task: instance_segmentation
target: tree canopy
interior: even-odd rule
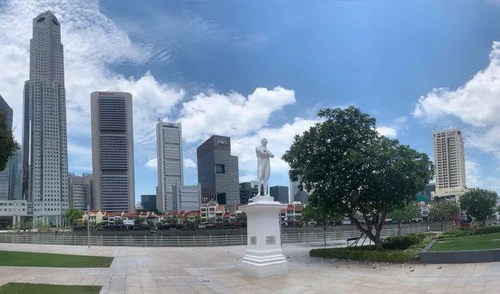
[[[497,196],[498,196],[496,192],[483,189],[472,189],[460,197],[460,208],[466,211],[467,214],[479,221],[481,225],[484,225],[486,220],[488,216],[492,214],[496,205],[496,200]]]
[[[421,211],[417,203],[413,201],[409,203],[408,203],[389,212],[388,217],[391,218],[397,222],[398,226],[398,234],[400,235],[404,223],[406,222],[410,222],[415,218],[419,217],[421,215]]]
[[[12,130],[7,127],[6,118],[4,112],[0,109],[0,171],[3,171],[6,167],[7,163],[9,159],[19,148],[19,144],[14,140]]]
[[[450,201],[442,199],[440,200],[435,200],[430,203],[429,217],[439,219],[441,222],[442,229],[444,232],[444,222],[449,220],[449,219],[458,215],[460,211],[459,205],[454,201]]]
[[[75,225],[76,225],[77,220],[82,219],[83,215],[83,211],[82,211],[75,209],[68,209],[65,211],[65,215],[69,223],[74,226]]]
[[[432,163],[426,154],[418,152],[406,145],[402,145],[396,140],[380,135],[376,129],[376,120],[355,107],[351,106],[345,109],[324,109],[319,111],[318,115],[322,122],[317,123],[301,135],[296,135],[293,143],[282,157],[290,166],[290,178],[294,181],[298,180],[301,187],[311,192],[310,203],[315,206],[329,209],[335,207],[352,221],[361,232],[365,234],[381,249],[380,235],[387,213],[403,203],[413,200],[417,192],[423,189],[433,175]],[[358,220],[355,216],[358,211],[362,215],[363,221]]]

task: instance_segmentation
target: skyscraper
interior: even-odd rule
[[[250,199],[256,196],[258,191],[257,187],[257,183],[256,181],[253,181],[249,182],[243,182],[239,184],[240,186],[240,204],[248,204]]]
[[[42,221],[46,224],[63,225],[64,212],[68,207],[68,183],[67,178],[68,170],[66,104],[64,77],[63,46],[61,42],[60,24],[56,17],[49,11],[37,15],[33,20],[33,36],[30,42],[30,67],[29,80],[25,82],[24,95],[23,142],[23,198],[33,202],[33,221]]]
[[[457,199],[466,192],[466,178],[465,169],[464,146],[462,134],[459,129],[450,129],[433,133],[433,143],[435,167],[435,192],[434,196],[441,197],[454,198]]]
[[[9,176],[9,200],[22,200],[22,150],[18,150],[10,157],[9,162],[10,167]]]
[[[69,174],[69,207],[73,209],[82,210],[87,210],[87,205],[92,205],[93,191],[93,178],[92,174],[84,174],[81,176],[77,176],[73,174]]]
[[[162,212],[169,210],[175,210],[173,203],[173,187],[176,183],[179,186],[184,184],[183,177],[183,166],[182,143],[182,129],[180,123],[174,123],[164,122],[159,119],[156,125],[157,153],[157,163],[158,185],[156,201],[157,201],[157,209]]]
[[[91,98],[92,155],[94,199],[94,209],[106,211],[114,211],[135,212],[134,160],[133,137],[132,95],[124,92],[92,92]]]
[[[10,187],[9,189],[10,173],[10,159],[5,168],[6,169],[0,170],[0,200],[9,200],[9,193]],[[13,111],[12,109],[3,98],[0,94],[0,112],[2,112],[8,130],[12,130]]]
[[[289,187],[285,186],[273,186],[269,188],[270,192],[269,191],[270,196],[274,198],[274,201],[277,201],[281,203],[289,203]]]
[[[238,156],[231,156],[231,143],[229,137],[213,135],[197,148],[198,181],[201,185],[202,203],[205,203],[211,200],[215,200],[220,204],[225,205],[228,210],[235,210],[236,206],[240,204],[239,179],[238,166]]]

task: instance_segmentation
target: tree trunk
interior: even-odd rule
[[[403,224],[404,223],[400,222],[398,224],[398,236],[401,236],[402,228]]]
[[[326,246],[327,245],[326,240],[326,227],[323,228],[324,242],[324,246]]]

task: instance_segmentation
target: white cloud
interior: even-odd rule
[[[463,122],[478,127],[485,127],[500,124],[500,117],[498,114],[500,111],[500,85],[500,42],[493,42],[492,49],[490,53],[490,62],[488,66],[474,75],[474,77],[456,90],[451,90],[447,88],[435,88],[425,96],[421,96],[413,112],[414,116],[430,121],[434,121],[445,116],[451,115],[458,118]]]
[[[193,100],[183,103],[180,121],[183,126],[183,137],[186,142],[191,143],[204,140],[215,134],[223,135],[233,137],[241,136],[254,133],[259,130],[265,127],[273,112],[281,109],[286,105],[295,103],[295,94],[293,90],[288,90],[281,87],[277,87],[271,90],[264,88],[258,88],[251,94],[247,98],[235,92],[224,95],[213,92],[197,94]]]
[[[466,179],[467,187],[472,188],[482,187],[483,183],[481,179],[481,168],[480,164],[474,161],[470,160],[466,160],[465,162],[466,172]]]
[[[395,138],[397,135],[397,130],[391,127],[379,126],[377,127],[376,128],[377,132],[381,135],[391,138]]]
[[[184,158],[183,160],[184,168],[192,169],[196,169],[197,167],[197,166],[193,159],[189,158]]]
[[[151,158],[145,163],[146,167],[150,168],[151,169],[156,170],[157,168],[157,158],[155,157],[156,158]]]

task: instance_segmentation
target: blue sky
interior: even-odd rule
[[[65,59],[65,77],[67,97],[69,152],[69,170],[74,173],[91,172],[90,123],[90,93],[97,90],[127,91],[133,93],[135,155],[136,199],[142,194],[154,194],[156,183],[155,122],[159,119],[183,122],[185,184],[197,183],[196,147],[213,134],[231,136],[233,155],[239,156],[241,182],[255,179],[255,148],[263,137],[269,138],[268,148],[278,156],[272,161],[271,185],[288,185],[286,164],[280,158],[290,145],[295,134],[303,132],[316,122],[316,111],[322,108],[354,105],[377,119],[379,132],[432,156],[432,132],[451,127],[461,127],[465,136],[467,185],[500,191],[500,99],[500,29],[500,1],[236,1],[143,1],[121,0],[95,1],[0,1],[0,65],[0,93],[13,109],[16,140],[20,140],[22,125],[21,117],[23,84],[29,74],[29,43],[32,33],[32,18],[49,8],[61,22]]]

